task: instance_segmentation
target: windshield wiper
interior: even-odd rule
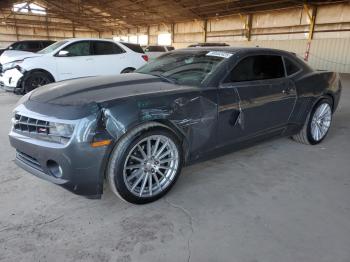
[[[173,78],[169,77],[159,74],[151,74],[151,75],[161,78],[161,79],[166,81],[167,82],[174,84],[177,84],[177,80]]]

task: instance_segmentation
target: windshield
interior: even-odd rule
[[[69,41],[59,41],[55,43],[50,45],[49,46],[45,48],[40,51],[36,52],[40,54],[45,54],[50,53],[57,49],[68,42]]]
[[[168,53],[161,56],[137,70],[135,72],[146,74],[155,75],[174,83],[185,85],[200,86],[203,82],[217,67],[224,59],[229,57],[233,54],[225,53],[226,57],[221,54],[221,56],[217,53],[224,53],[222,52],[204,51],[198,52],[188,51],[186,52],[178,52]]]

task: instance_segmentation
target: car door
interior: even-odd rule
[[[113,75],[121,73],[125,68],[129,67],[128,63],[127,54],[120,46],[113,42],[109,41],[92,41],[93,47],[93,52],[95,64],[95,69],[96,75]]]
[[[281,133],[286,126],[296,100],[296,91],[293,81],[285,77],[285,70],[282,57],[278,55],[262,54],[257,55],[250,55],[242,58],[228,75],[223,84],[219,90],[219,102],[221,110],[219,110],[219,133],[223,143],[240,139],[244,139],[269,133]]]
[[[55,63],[56,63],[58,80],[63,80],[77,78],[81,77],[94,76],[96,75],[94,62],[94,58],[91,52],[91,41],[78,41],[80,42],[75,42],[61,49],[54,57]],[[66,52],[60,52],[64,50]]]

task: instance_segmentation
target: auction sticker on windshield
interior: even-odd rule
[[[207,53],[206,56],[213,56],[225,58],[229,58],[234,54],[225,52],[219,51],[211,51]]]

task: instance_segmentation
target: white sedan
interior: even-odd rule
[[[111,40],[95,39],[67,39],[55,43],[36,53],[24,53],[11,57],[0,57],[0,86],[2,86],[7,90],[12,90],[21,93],[26,93],[40,86],[53,82],[76,78],[103,75],[110,75],[131,72],[145,64],[148,60],[148,56],[143,53],[140,53],[134,48],[125,43],[118,43]]]

